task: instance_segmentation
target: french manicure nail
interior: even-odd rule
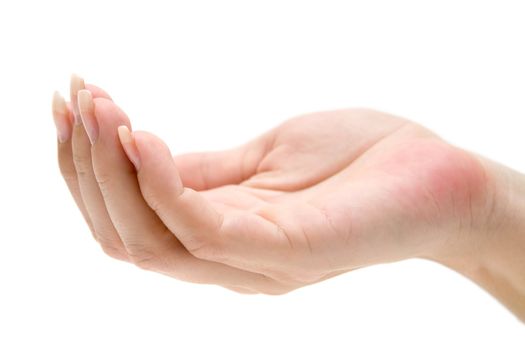
[[[83,124],[87,134],[92,145],[95,143],[98,137],[99,130],[98,129],[98,124],[94,112],[94,105],[92,95],[89,90],[79,90],[78,93],[78,105],[79,113],[81,117]]]
[[[83,79],[77,75],[73,74],[71,77],[70,86],[70,93],[71,97],[72,107],[75,123],[77,125],[81,124],[82,121],[77,101],[78,97],[77,96],[79,91],[85,89],[85,84]]]
[[[69,140],[71,136],[71,126],[69,121],[67,108],[66,103],[63,97],[55,90],[53,97],[52,107],[52,111],[53,117],[57,132],[57,138],[60,143],[63,143]]]
[[[128,158],[133,164],[138,172],[140,166],[140,158],[138,150],[136,146],[135,141],[133,135],[130,131],[127,126],[123,125],[118,127],[118,133],[120,141],[126,154]]]

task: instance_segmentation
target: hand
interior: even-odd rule
[[[282,293],[363,266],[415,257],[435,259],[462,254],[471,250],[471,236],[483,230],[493,218],[494,180],[480,158],[450,145],[423,127],[403,119],[375,111],[358,109],[316,113],[292,119],[243,146],[220,152],[186,154],[173,158],[161,139],[144,132],[129,133],[130,121],[102,90],[73,78],[70,109],[60,97],[55,98],[55,117],[59,131],[59,163],[67,183],[94,236],[109,255],[187,281],[218,284],[241,292]],[[71,133],[66,132],[76,118]]]

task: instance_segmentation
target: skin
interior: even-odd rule
[[[491,293],[523,320],[525,316],[525,240],[523,226],[525,187],[522,175],[494,162],[452,146],[430,131],[413,122],[373,110],[353,109],[308,114],[291,119],[246,144],[226,151],[188,154],[172,157],[166,145],[154,135],[143,132],[129,133],[130,121],[104,91],[73,76],[70,105],[56,97],[53,108],[59,134],[58,155],[61,172],[94,237],[107,254],[118,259],[189,282],[216,284],[243,293],[281,294],[360,267],[412,258],[425,258],[439,262],[469,277]],[[86,130],[91,133],[92,145]]]

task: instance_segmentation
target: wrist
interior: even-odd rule
[[[476,215],[471,231],[467,233],[459,232],[460,240],[459,249],[435,255],[432,259],[457,271],[475,282],[489,292],[518,316],[525,323],[525,176],[511,169],[488,160],[480,159],[486,170],[488,180],[483,201],[475,211]]]

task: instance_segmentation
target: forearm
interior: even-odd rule
[[[488,191],[486,211],[478,221],[478,225],[473,231],[466,235],[466,244],[462,254],[443,257],[437,260],[471,279],[489,292],[513,312],[521,320],[525,323],[525,176],[513,170],[487,160],[482,160],[491,179],[491,187]]]

